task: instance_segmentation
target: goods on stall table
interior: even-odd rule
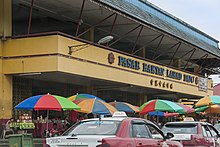
[[[23,114],[19,117],[19,122],[23,122],[24,123],[28,122],[32,122],[32,118],[29,114],[25,113]]]
[[[30,122],[32,123],[30,123],[17,122],[10,124],[9,123],[10,128],[14,128],[22,130],[23,129],[34,129],[35,127],[34,123]]]

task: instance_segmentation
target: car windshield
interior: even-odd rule
[[[106,120],[100,120],[102,121],[96,120],[92,120],[88,121],[84,121],[80,122],[76,125],[63,134],[64,136],[69,135],[115,135],[117,132],[119,126],[121,122],[120,121]]]
[[[165,134],[169,132],[175,134],[197,134],[197,125],[195,124],[179,123],[177,124],[168,124],[164,125],[164,128],[163,126],[162,130]]]

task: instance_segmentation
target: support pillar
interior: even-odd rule
[[[0,84],[1,82],[0,87],[0,119],[8,119],[12,117],[12,111],[13,107],[12,100],[12,76],[5,75],[1,73],[0,76]]]
[[[12,93],[12,76],[4,75],[3,72],[3,48],[4,41],[6,41],[6,36],[12,36],[12,0],[0,0],[0,120],[7,119],[11,118],[12,116]]]
[[[2,38],[2,40],[5,40],[5,37],[8,36],[12,36],[12,0],[0,0],[0,38]]]
[[[138,106],[140,106],[146,102],[147,102],[147,96],[143,94],[139,94],[139,100],[138,98],[139,101],[137,103]]]
[[[95,91],[93,86],[90,86],[86,87],[86,93],[91,94],[97,96],[97,91]]]

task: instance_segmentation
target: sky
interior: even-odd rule
[[[207,34],[217,40],[220,41],[220,0],[148,0],[148,1],[162,9],[180,19],[194,27]],[[210,78],[212,78],[214,83],[214,85],[218,83],[220,83],[220,76],[218,75],[211,75]]]

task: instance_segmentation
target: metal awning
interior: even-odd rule
[[[13,30],[14,35],[18,35],[28,33],[37,33],[53,31],[59,31],[95,42],[104,36],[109,35],[113,36],[114,40],[109,43],[105,44],[106,46],[120,50],[130,54],[146,58],[168,66],[174,66],[179,59],[181,60],[181,69],[190,71],[189,68],[198,65],[202,67],[193,73],[200,74],[208,73],[206,74],[220,73],[219,69],[215,68],[220,66],[220,51],[218,48],[196,38],[188,35],[186,33],[168,25],[154,16],[144,12],[125,0],[116,1],[112,0],[83,0],[79,1],[65,0],[17,0],[13,0],[13,21],[16,25]],[[86,34],[91,31],[92,29],[95,37],[89,38]],[[44,21],[47,21],[47,25],[50,24],[50,26],[44,26]]]

